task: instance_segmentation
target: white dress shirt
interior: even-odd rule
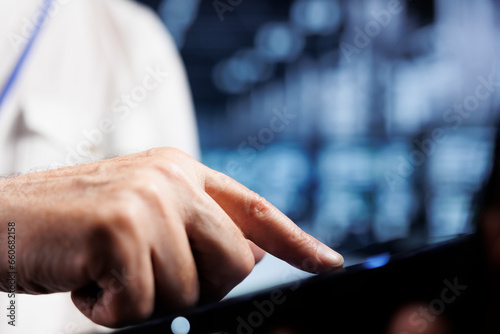
[[[199,155],[198,140],[192,103],[182,62],[169,35],[154,14],[141,6],[126,0],[54,0],[48,19],[35,43],[17,82],[0,110],[0,175],[4,176],[94,161],[162,146],[176,147],[195,157]],[[87,332],[96,328],[73,306],[68,293],[43,296],[18,295],[17,327],[7,326],[6,309],[8,300],[5,294],[0,294],[0,333],[65,334]],[[44,0],[1,0],[0,8],[0,89],[9,76],[20,55]]]

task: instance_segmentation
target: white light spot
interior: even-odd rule
[[[190,324],[188,320],[186,318],[182,317],[177,317],[172,321],[171,328],[173,334],[188,334],[190,330]]]

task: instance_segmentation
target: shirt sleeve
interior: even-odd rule
[[[115,45],[107,51],[111,68],[115,72],[113,78],[115,87],[121,87],[115,93],[110,107],[113,123],[116,127],[107,140],[107,151],[114,156],[138,152],[151,148],[167,146],[178,148],[199,160],[200,153],[195,114],[187,77],[182,60],[170,35],[155,13],[137,4],[127,2],[117,12],[115,7],[106,14],[111,15],[114,27],[109,27],[109,31],[121,31],[114,37],[109,37],[108,41],[102,41],[107,50],[110,42]],[[113,56],[122,66],[114,66]],[[108,1],[111,6],[113,1]]]

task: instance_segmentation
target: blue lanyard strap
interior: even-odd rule
[[[7,97],[9,93],[12,89],[15,83],[18,78],[22,68],[25,63],[35,41],[38,36],[41,29],[46,20],[48,11],[50,7],[53,0],[45,0],[42,9],[41,15],[35,25],[34,30],[27,43],[23,51],[10,75],[7,80],[1,92],[0,97],[0,111],[1,113],[1,108]]]

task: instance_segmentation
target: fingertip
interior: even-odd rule
[[[321,267],[325,270],[321,271],[326,271],[336,269],[343,268],[344,260],[343,256],[324,244],[320,243],[317,248],[317,258],[321,261],[324,266]]]

